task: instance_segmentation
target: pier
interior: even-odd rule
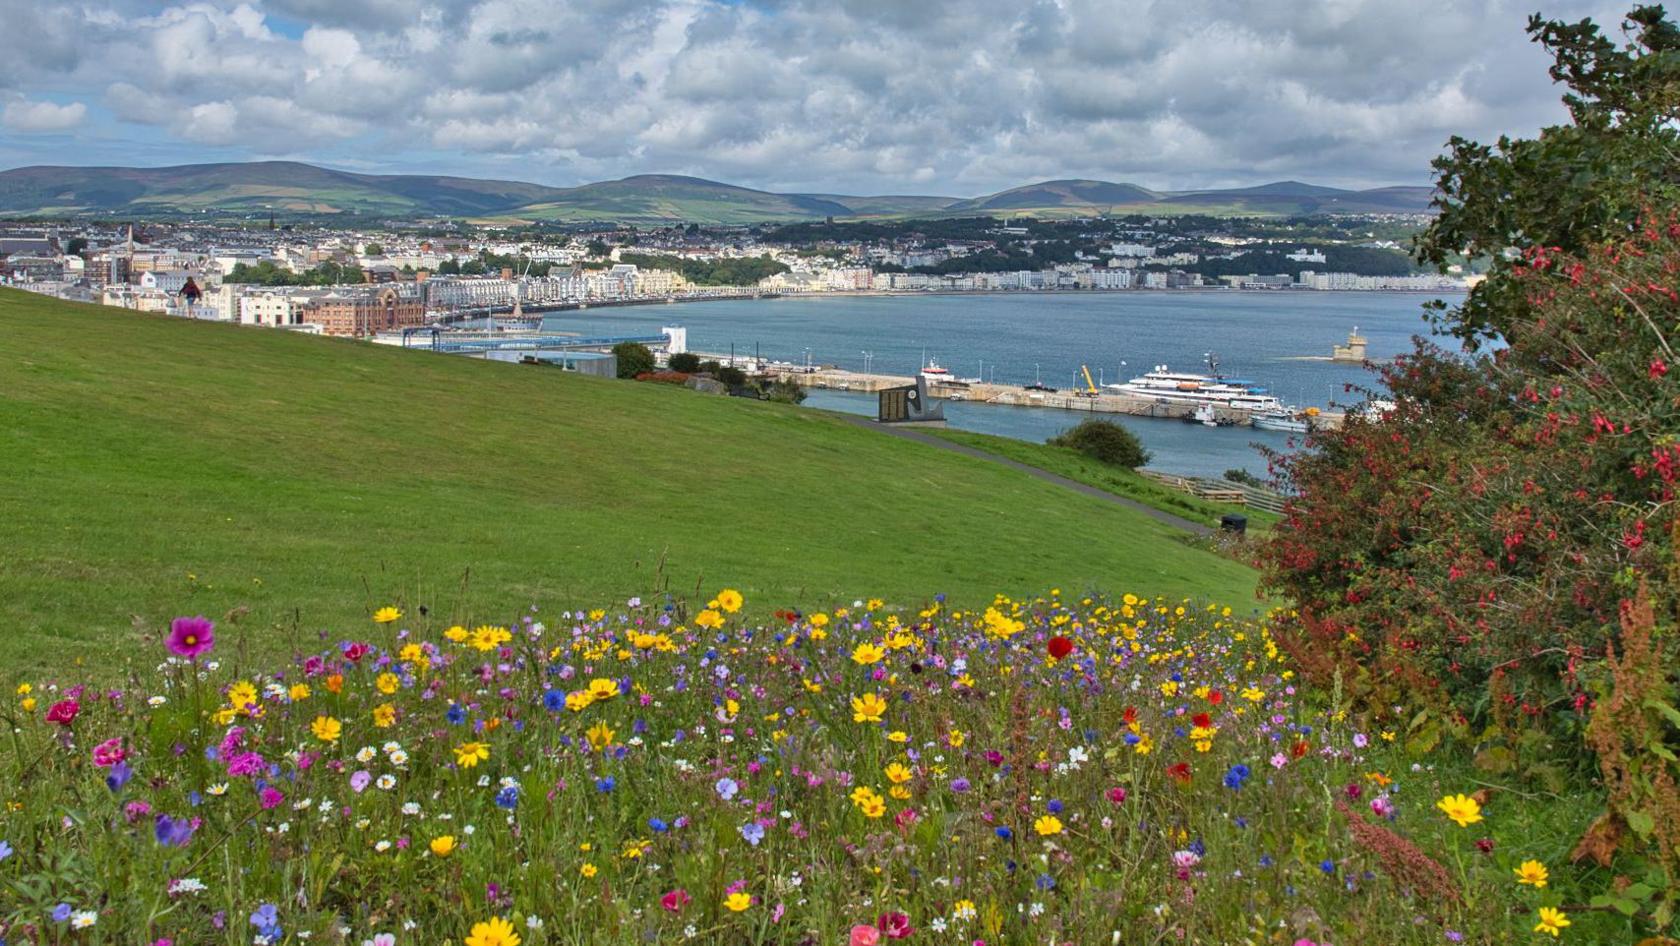
[[[1064,390],[1052,392],[1025,389],[1021,386],[990,383],[950,383],[930,381],[929,390],[932,395],[942,399],[1011,406],[1051,408],[1093,414],[1121,414],[1183,421],[1197,409],[1196,404],[1104,392],[1087,394]],[[809,387],[871,393],[887,388],[913,384],[914,377],[865,373],[830,367],[806,367],[772,364],[764,366],[765,373]],[[1252,420],[1252,412],[1246,409],[1214,405],[1215,420],[1223,424],[1248,427]],[[1325,412],[1318,415],[1314,422],[1331,429],[1340,425],[1343,414]]]

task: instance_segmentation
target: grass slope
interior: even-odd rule
[[[964,430],[946,429],[927,431],[935,436],[1001,456],[1211,526],[1218,525],[1221,515],[1236,513],[1248,516],[1250,529],[1266,529],[1279,520],[1276,514],[1244,506],[1209,501],[1166,487],[1132,471],[1103,464],[1071,449]]]
[[[803,607],[870,592],[912,605],[941,590],[968,596],[1088,587],[1207,597],[1249,607],[1256,576],[1246,568],[1189,546],[1167,526],[999,466],[888,437],[819,412],[378,346],[121,312],[0,290],[0,587],[0,657],[14,670],[99,653],[135,623],[151,627],[173,615],[250,607],[246,623],[264,628],[296,620],[312,630],[363,617],[354,610],[396,600],[467,618],[522,600],[553,607],[654,591],[663,580],[675,594],[732,583],[762,600]]]

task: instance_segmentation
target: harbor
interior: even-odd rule
[[[1047,408],[1095,414],[1114,414],[1203,423],[1196,415],[1200,408],[1213,422],[1210,426],[1249,426],[1262,411],[1225,404],[1202,404],[1111,392],[1106,390],[1071,392],[1056,390],[1034,390],[1025,386],[973,381],[929,381],[929,393],[934,397],[952,401],[1018,407]],[[859,372],[835,367],[810,367],[772,363],[762,366],[765,373],[811,388],[867,393],[914,384],[916,377]],[[1316,412],[1316,424],[1330,428],[1341,425],[1344,414],[1336,412]]]

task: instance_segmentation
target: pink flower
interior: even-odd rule
[[[342,650],[345,657],[353,662],[358,662],[371,650],[367,644],[360,642],[356,642],[348,645]]]
[[[64,699],[54,704],[50,707],[46,716],[46,721],[66,726],[72,725],[80,710],[80,704],[74,699]]]
[[[1121,804],[1126,800],[1128,793],[1124,787],[1116,786],[1107,791],[1107,797],[1113,804]]]
[[[112,738],[96,746],[92,752],[92,758],[95,765],[102,768],[108,768],[125,760],[127,753],[121,738]]]
[[[214,623],[201,615],[193,617],[178,617],[172,621],[170,631],[165,643],[168,650],[175,655],[195,660],[198,656],[211,650],[214,645]]]
[[[673,913],[679,912],[692,899],[685,889],[678,888],[663,895],[661,899],[661,906],[666,910]]]
[[[878,916],[877,927],[890,939],[901,939],[909,937],[913,932],[908,915],[901,912],[893,912]]]
[[[861,924],[853,927],[850,932],[849,946],[878,946],[880,939],[880,933],[875,927]]]
[[[372,782],[372,777],[370,773],[364,770],[357,770],[350,778],[350,785],[353,791],[360,794]]]
[[[270,810],[279,806],[284,800],[284,795],[277,789],[271,786],[267,786],[262,789],[259,795],[260,806],[265,810]]]

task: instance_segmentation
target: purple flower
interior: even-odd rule
[[[370,773],[364,770],[357,770],[350,778],[350,785],[353,791],[360,794],[372,782],[372,777]]]
[[[72,912],[70,904],[62,902],[55,906],[51,913],[51,918],[57,922],[64,922],[68,920]]]
[[[106,782],[109,788],[113,793],[119,790],[132,778],[132,769],[126,761],[121,761],[110,767],[106,776]]]
[[[173,620],[166,642],[167,649],[177,656],[194,659],[212,649],[214,645],[214,623],[201,615],[193,617],[180,617]]]
[[[167,815],[159,814],[155,824],[155,835],[159,845],[175,847],[184,847],[190,842],[194,829],[189,819],[174,819]]]

